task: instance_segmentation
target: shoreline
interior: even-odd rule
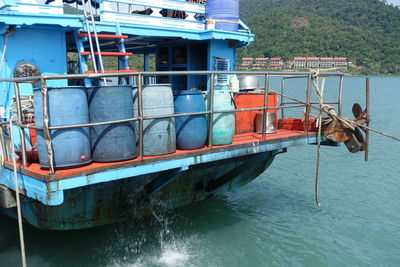
[[[329,68],[327,69],[318,69],[322,72],[333,72],[344,73],[345,76],[360,76],[383,77],[389,77],[398,78],[400,77],[400,73],[396,74],[379,74],[374,73],[368,74],[369,73],[363,74],[362,74],[358,72],[351,72],[348,70],[341,70]],[[271,71],[292,72],[307,72],[312,70],[314,69],[286,69],[282,68],[276,69],[270,69],[266,68],[262,69],[246,69],[238,68],[238,71]]]

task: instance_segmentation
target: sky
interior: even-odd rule
[[[387,0],[387,2],[392,3],[392,4],[400,6],[400,0]]]

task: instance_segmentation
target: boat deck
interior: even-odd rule
[[[267,134],[264,142],[262,138],[262,134],[252,133],[235,134],[233,144],[221,146],[205,147],[201,149],[191,150],[178,150],[174,153],[160,156],[148,156],[143,158],[142,160],[138,157],[131,160],[107,163],[96,163],[94,162],[86,166],[68,169],[56,170],[54,175],[50,175],[48,170],[41,168],[38,163],[31,163],[24,169],[19,161],[18,163],[18,169],[21,173],[43,181],[55,181],[78,176],[85,176],[100,172],[116,169],[134,167],[147,164],[172,160],[176,160],[206,155],[221,152],[227,152],[245,148],[252,148],[267,144],[273,145],[267,150],[272,150],[285,148],[289,146],[280,144],[286,141],[294,141],[307,139],[307,143],[310,143],[307,138],[315,138],[315,132],[309,132],[307,133],[303,131],[283,129],[278,129],[276,134]],[[9,169],[13,168],[12,162],[6,161],[5,166]],[[257,149],[252,153],[259,153]]]

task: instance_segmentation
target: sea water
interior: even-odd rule
[[[128,266],[368,266],[400,266],[400,143],[371,133],[369,162],[364,162],[364,153],[350,154],[345,147],[322,147],[320,182],[320,195],[321,207],[316,206],[314,200],[314,186],[316,159],[316,145],[289,148],[288,153],[279,155],[268,170],[256,180],[234,192],[180,209],[166,212],[155,203],[154,216],[138,221],[134,221],[82,231],[62,232],[41,231],[25,226],[25,238],[28,266],[107,266],[111,267]],[[372,119],[371,126],[400,137],[400,78],[371,77],[371,107]],[[0,266],[20,266],[17,222],[0,216]],[[352,103],[358,102],[365,107],[365,79],[361,77],[346,77],[344,83],[344,100],[343,113],[350,118]],[[288,89],[288,93],[304,97],[304,82],[297,81],[288,83],[293,89]],[[326,100],[334,100],[338,80],[326,81]],[[280,80],[271,80],[271,88],[279,89]]]

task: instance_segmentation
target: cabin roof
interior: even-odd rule
[[[140,44],[131,45],[138,47],[156,42],[163,42],[177,39],[198,41],[213,40],[233,40],[238,42],[236,47],[242,47],[253,41],[254,35],[248,30],[241,30],[237,32],[206,29],[205,25],[200,29],[192,29],[183,27],[177,27],[176,21],[180,20],[172,18],[167,18],[172,24],[160,26],[140,24],[136,23],[118,23],[121,34],[129,35],[130,39],[126,40],[128,42],[135,42]],[[36,14],[8,11],[0,11],[0,19],[4,24],[36,28],[39,29],[44,27],[49,28],[53,28],[67,32],[75,32],[82,29],[82,22],[83,16],[78,14],[54,14],[40,13]],[[106,34],[108,33],[115,34],[117,22],[107,22],[101,21],[96,23],[97,32]],[[241,27],[247,28],[242,22]]]

